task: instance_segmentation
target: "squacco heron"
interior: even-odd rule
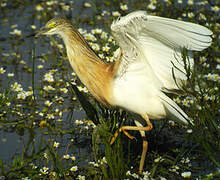
[[[139,169],[139,173],[143,172],[144,163],[148,147],[148,143],[145,137],[145,132],[150,131],[153,127],[149,119],[158,119],[167,118],[187,124],[188,122],[188,117],[180,107],[164,93],[171,93],[180,88],[182,82],[187,80],[184,69],[184,63],[181,56],[182,48],[189,49],[189,58],[188,65],[192,68],[194,63],[191,51],[201,51],[210,46],[212,40],[211,38],[212,32],[205,27],[193,23],[187,22],[149,15],[144,11],[136,11],[118,19],[112,23],[111,28],[112,34],[119,47],[119,52],[115,63],[105,63],[99,57],[90,47],[78,30],[72,26],[70,22],[64,18],[55,18],[51,20],[42,28],[38,34],[47,35],[51,35],[58,34],[63,39],[66,49],[69,61],[73,69],[81,81],[98,101],[107,106],[117,106],[140,115],[145,121],[141,121],[135,120],[136,126],[123,126],[118,130],[123,132],[131,138],[127,130],[138,130],[143,138],[143,146]],[[117,132],[111,142],[112,144],[117,136]],[[172,75],[175,74],[175,81]]]

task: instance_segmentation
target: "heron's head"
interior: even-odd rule
[[[40,29],[40,30],[37,34],[36,36],[41,35],[48,35],[61,34],[64,29],[69,27],[70,25],[69,21],[67,19],[60,17],[56,18],[54,18],[49,21],[48,21],[46,25]]]

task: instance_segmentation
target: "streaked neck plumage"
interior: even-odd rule
[[[59,33],[64,41],[67,51],[67,55],[71,65],[73,69],[83,83],[97,100],[106,105],[113,105],[111,98],[112,98],[111,92],[112,92],[111,88],[111,84],[113,75],[113,71],[114,66],[113,64],[105,63],[98,57],[85,40],[79,32],[72,26],[67,26],[69,27],[63,28],[62,32]]]

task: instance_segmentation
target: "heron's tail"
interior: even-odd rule
[[[160,95],[160,97],[163,101],[164,106],[167,112],[168,117],[175,121],[179,122],[180,123],[186,124],[186,125],[190,123],[193,124],[191,120],[190,120],[188,116],[174,101],[164,94],[163,93],[162,98]]]

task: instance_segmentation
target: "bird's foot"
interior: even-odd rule
[[[110,145],[112,145],[115,141],[118,136],[119,132],[121,132],[122,131],[129,139],[134,140],[132,139],[138,140],[133,136],[128,133],[128,132],[123,129],[123,127],[122,127],[117,131],[116,131],[110,142]]]

